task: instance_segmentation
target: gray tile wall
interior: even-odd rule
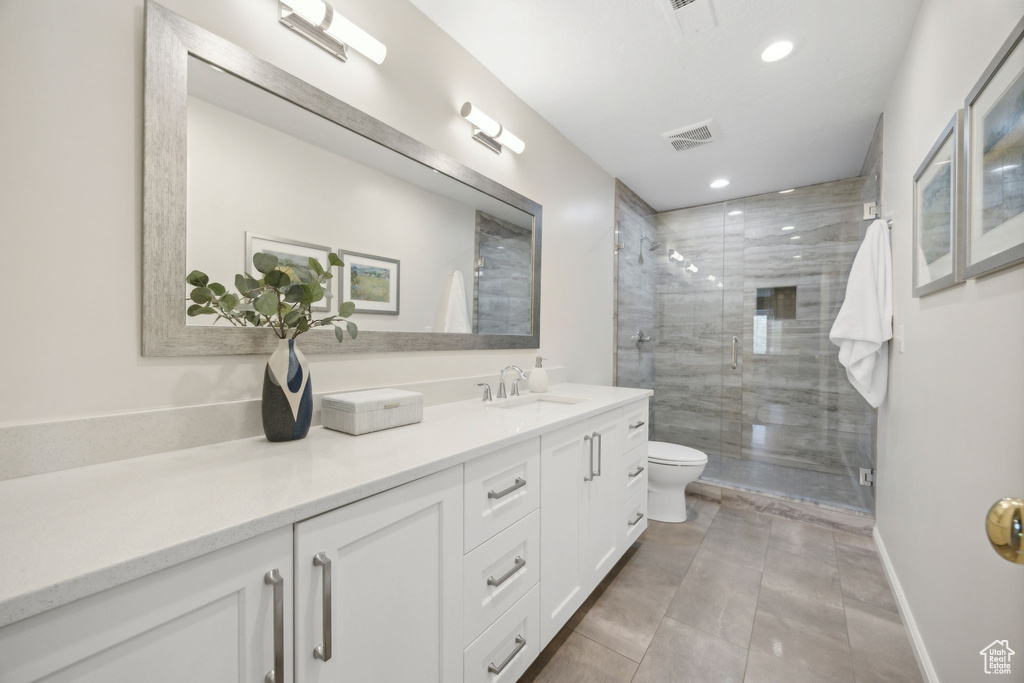
[[[483,260],[483,266],[474,270],[473,330],[479,334],[516,334],[529,335],[531,331],[532,255],[532,231],[482,212],[476,211],[475,248],[476,264]]]

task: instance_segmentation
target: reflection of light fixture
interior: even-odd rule
[[[798,254],[791,257],[794,259],[798,259],[802,258],[802,255]]]
[[[733,210],[735,211],[731,211],[726,215],[731,216],[735,216],[740,215],[744,212],[740,210]]]
[[[710,183],[710,187],[713,189],[720,189],[726,187],[731,183],[728,179],[721,178],[715,180]]]
[[[714,281],[718,278],[712,274],[713,275],[709,275],[705,278],[709,281]]]
[[[460,111],[461,116],[474,125],[474,133],[473,138],[499,155],[503,146],[518,154],[524,151],[526,145],[523,141],[469,102],[465,102]]]
[[[792,42],[786,41],[778,41],[767,46],[763,51],[761,55],[761,59],[766,62],[775,62],[785,58],[792,52],[794,46]]]
[[[788,189],[777,192],[780,194],[786,194],[791,193],[795,191],[795,188],[790,188],[792,189]]]
[[[782,231],[790,231],[795,229],[795,226],[789,225],[791,226],[786,226],[782,227]]]
[[[724,287],[724,284],[722,282],[718,282],[720,283],[717,283],[717,287],[722,288]]]
[[[669,249],[669,257],[670,259],[678,262],[682,262],[686,259],[678,252],[673,249]]]
[[[802,237],[798,235],[795,235],[790,237],[790,240],[798,240]]]
[[[279,18],[282,23],[343,61],[347,61],[349,46],[377,64],[381,64],[386,59],[387,47],[365,31],[341,15],[336,13],[333,6],[320,0],[279,0]]]
[[[687,266],[686,270],[687,270],[694,273],[698,272],[698,268],[695,264],[691,263]]]

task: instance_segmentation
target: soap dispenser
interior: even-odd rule
[[[536,393],[542,393],[547,391],[549,384],[548,376],[542,364],[546,358],[537,356],[535,368],[529,373],[528,384],[530,391]]]

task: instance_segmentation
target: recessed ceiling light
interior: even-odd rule
[[[791,226],[786,226],[782,227],[782,231],[790,231],[795,229],[795,226],[789,225]]]
[[[798,235],[795,235],[790,237],[791,240],[798,240],[802,237]]]
[[[802,255],[798,254],[799,255],[795,255],[791,258],[795,259],[798,259],[802,258]]]
[[[786,194],[794,192],[795,188],[790,188],[792,189],[782,190],[784,191],[779,191],[779,194]]]
[[[778,41],[771,44],[765,48],[761,55],[761,59],[766,62],[775,62],[785,58],[792,52],[794,46],[792,42],[788,41]]]
[[[731,216],[735,216],[740,215],[744,212],[740,210],[733,210],[735,211],[731,211],[726,215]]]
[[[710,183],[710,187],[714,189],[720,189],[726,187],[731,183],[728,179],[721,178],[715,180]]]

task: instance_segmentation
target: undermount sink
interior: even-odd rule
[[[526,396],[496,401],[492,407],[507,410],[514,410],[518,412],[527,412],[541,414],[560,410],[582,402],[587,399],[572,397],[541,394],[533,394]]]

